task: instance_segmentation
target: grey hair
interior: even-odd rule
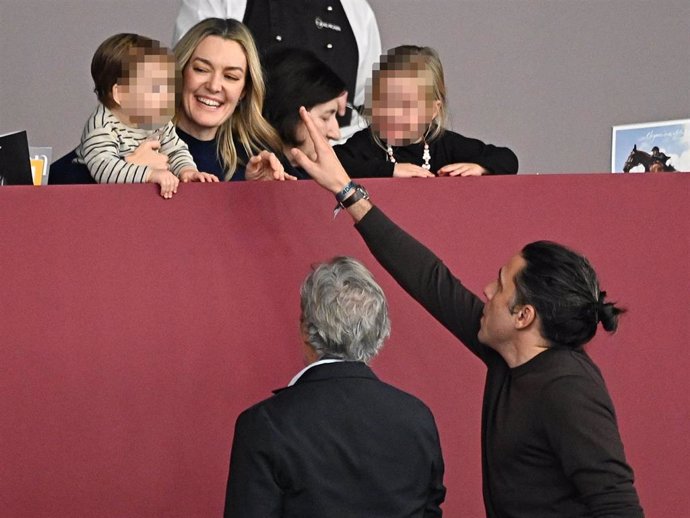
[[[303,283],[300,291],[301,301],[301,320],[307,341],[320,356],[327,355],[348,360],[368,362],[377,354],[386,339],[390,334],[390,323],[385,295],[368,270],[357,260],[347,257],[337,257],[329,262],[317,265]]]

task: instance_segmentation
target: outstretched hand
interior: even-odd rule
[[[305,170],[321,186],[335,194],[339,192],[350,182],[350,178],[337,157],[332,147],[326,138],[317,129],[310,114],[304,107],[300,107],[299,114],[313,142],[315,151],[314,156],[309,157],[296,147],[291,150],[292,156],[296,163]]]
[[[274,153],[263,150],[257,155],[250,157],[246,167],[245,178],[248,180],[261,180],[265,181],[276,180],[280,181],[289,180],[296,180],[296,177],[285,172],[284,168]]]
[[[219,182],[219,178],[212,174],[204,172],[200,172],[193,168],[186,168],[180,172],[179,177],[180,181],[184,183],[195,182],[200,182],[204,183],[209,182]]]

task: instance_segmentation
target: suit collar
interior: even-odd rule
[[[293,377],[288,386],[292,386],[309,370],[319,365],[324,364],[340,362],[346,361],[339,358],[324,357],[304,367],[298,374]]]
[[[343,362],[329,363],[315,365],[304,372],[295,383],[295,385],[341,378],[361,378],[379,380],[369,366],[362,362],[354,361],[341,361]],[[285,387],[273,391],[273,393],[278,393],[291,387]]]

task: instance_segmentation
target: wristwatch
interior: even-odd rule
[[[361,185],[353,183],[352,188],[354,189],[354,193],[344,199],[338,200],[338,205],[342,208],[347,208],[351,206],[355,203],[362,199],[369,200],[369,194],[367,190]]]

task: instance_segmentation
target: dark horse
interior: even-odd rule
[[[623,169],[626,174],[634,167],[640,164],[644,166],[645,172],[671,172],[676,170],[672,165],[667,165],[664,161],[646,152],[637,149],[635,144],[625,163]]]

